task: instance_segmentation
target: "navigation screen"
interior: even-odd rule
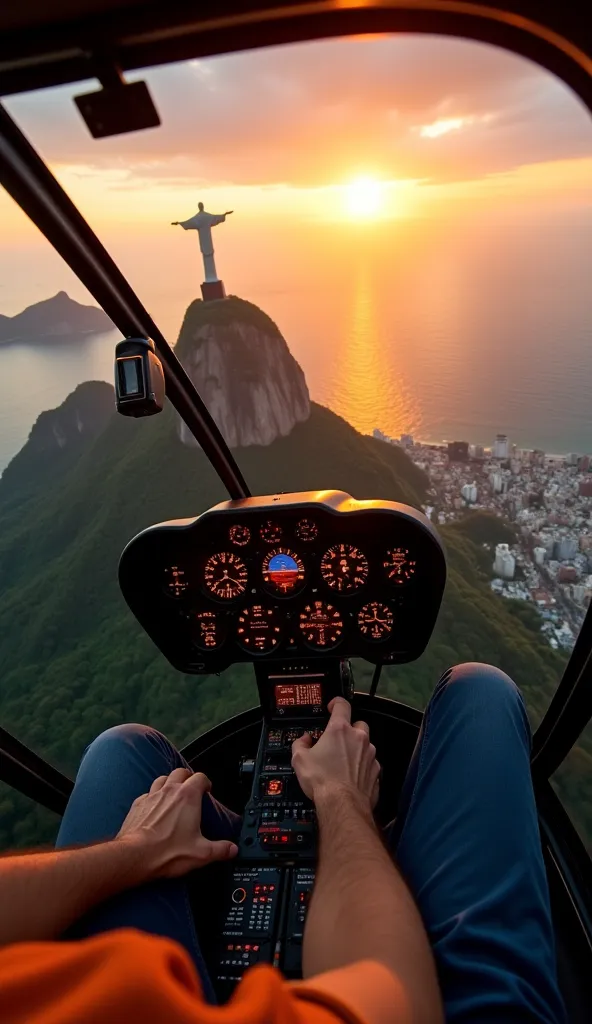
[[[276,707],[313,706],[320,707],[322,703],[321,683],[306,683],[304,684],[277,684],[274,689]]]

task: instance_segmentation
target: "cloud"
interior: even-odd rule
[[[84,86],[13,98],[6,104],[46,159],[55,164],[81,165],[123,174],[118,187],[131,187],[134,178],[205,187],[222,184],[320,186],[368,173],[388,179],[409,178],[438,182],[473,179],[481,175],[504,172],[526,164],[592,155],[592,125],[583,107],[560,81],[530,62],[483,44],[446,38],[401,36],[361,40],[343,39],[272,48],[168,66],[131,77],[147,79],[164,123],[159,129],[98,141],[91,140],[70,97],[87,90]]]

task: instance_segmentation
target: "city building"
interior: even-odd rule
[[[400,445],[405,448],[409,448],[413,447],[414,441],[413,436],[409,434],[402,434],[400,440]]]
[[[580,482],[579,487],[579,495],[583,497],[592,497],[592,480],[585,480]]]
[[[448,443],[448,456],[449,462],[467,462],[469,457],[469,446],[468,442],[462,441],[454,441]]]
[[[495,560],[493,567],[495,574],[504,579],[513,579],[515,571],[515,559],[511,552],[507,543],[501,543],[496,546]]]
[[[480,460],[484,459],[485,455],[484,446],[477,444],[469,446],[469,453],[471,457],[475,459]]]
[[[536,546],[533,551],[535,563],[536,565],[541,566],[544,564],[547,552],[545,547]]]
[[[578,541],[575,537],[569,536],[565,536],[560,538],[557,544],[556,557],[558,561],[568,561],[574,558],[578,550]]]
[[[493,458],[504,459],[508,458],[510,451],[510,443],[507,435],[497,434],[492,451]]]
[[[578,577],[576,568],[573,566],[562,566],[559,567],[558,579],[560,583],[574,583]]]
[[[490,481],[492,489],[495,493],[501,493],[503,489],[504,481],[502,473],[497,471],[490,475]]]
[[[475,482],[471,483],[468,483],[462,486],[461,490],[461,494],[467,504],[472,504],[476,503],[478,491]]]

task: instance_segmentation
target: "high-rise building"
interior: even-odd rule
[[[557,546],[556,556],[559,561],[566,561],[574,558],[578,549],[578,538],[569,536],[559,538]]]
[[[508,458],[510,451],[510,443],[507,435],[497,434],[492,450],[492,454],[494,458],[504,459]]]
[[[414,441],[413,436],[409,434],[402,434],[400,440],[400,445],[405,448],[413,447]]]
[[[495,472],[490,475],[490,481],[492,489],[495,493],[502,493],[504,481],[501,472]]]
[[[592,480],[585,480],[579,483],[579,495],[586,497],[592,497]]]
[[[534,548],[534,558],[535,564],[541,566],[544,564],[547,553],[546,548],[538,546]]]
[[[579,458],[578,463],[578,470],[581,472],[590,472],[590,455],[584,455]]]
[[[462,486],[461,490],[461,494],[467,504],[474,504],[477,500],[477,487],[475,482],[471,483],[468,483]]]
[[[577,466],[579,461],[580,457],[579,453],[569,453],[566,459],[567,463],[572,466]]]
[[[515,559],[509,549],[508,543],[501,543],[496,546],[495,559],[493,567],[495,574],[504,579],[513,579],[515,571]]]
[[[449,462],[467,462],[469,457],[469,444],[465,441],[454,441],[447,444]]]

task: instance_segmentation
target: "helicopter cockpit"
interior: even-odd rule
[[[382,501],[357,501],[341,491],[325,491],[253,497],[221,503],[194,519],[167,522],[143,531],[126,546],[119,565],[119,581],[125,600],[144,629],[174,667],[185,673],[211,674],[243,660],[253,662],[263,719],[256,757],[249,760],[253,780],[244,813],[237,861],[225,886],[224,914],[211,972],[221,998],[227,998],[245,970],[255,962],[276,963],[287,977],[300,977],[302,941],[307,904],[313,887],[317,838],[315,808],[299,787],[291,762],[292,742],[305,731],[317,741],[328,719],[327,706],[334,697],[354,698],[354,679],[349,658],[361,657],[377,665],[405,663],[418,657],[427,645],[436,620],[445,584],[445,558],[439,538],[427,517],[408,506]]]
[[[211,904],[199,937],[219,999],[227,999],[249,965],[269,962],[293,980],[301,976],[303,931],[319,853],[315,807],[300,788],[291,763],[292,742],[306,732],[318,742],[337,695],[367,724],[383,771],[375,822],[391,822],[435,681],[451,663],[483,661],[507,672],[523,691],[533,729],[532,772],[556,938],[559,980],[571,1022],[590,1021],[592,952],[592,732],[592,457],[587,446],[586,274],[589,183],[580,122],[592,111],[592,34],[578,0],[549,8],[519,0],[483,6],[472,1],[218,4],[214,15],[176,4],[57,1],[51,9],[26,1],[0,15],[0,211],[8,226],[0,251],[9,291],[0,319],[6,410],[0,433],[0,847],[50,842],[70,796],[79,755],[98,732],[125,721],[142,721],[172,735],[187,764],[215,780],[215,798],[243,816],[237,860],[223,869],[221,899]],[[528,232],[545,203],[554,209],[540,236]],[[414,219],[435,225],[432,238],[409,226]],[[61,265],[56,271],[38,247],[47,242]],[[444,85],[427,88],[441,57]],[[359,175],[347,184],[337,180],[343,164]],[[547,422],[519,417],[529,403]],[[565,110],[575,96],[580,102],[568,129]],[[60,289],[52,300],[41,300],[45,281]],[[374,230],[383,214],[395,241]],[[197,182],[208,202],[193,210]],[[547,137],[540,127],[549,113],[556,127]],[[269,142],[277,134],[272,177]],[[482,433],[470,438],[471,416]]]

